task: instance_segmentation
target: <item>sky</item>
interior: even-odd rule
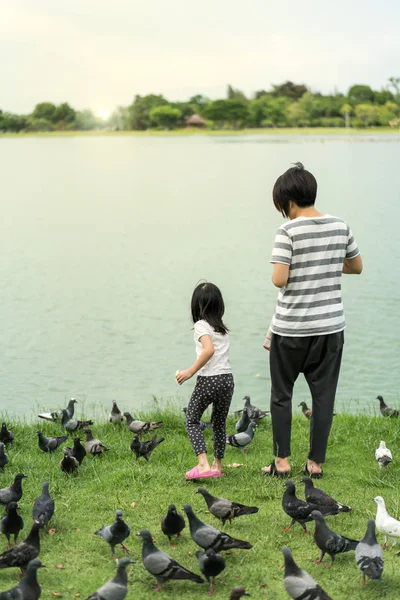
[[[321,0],[204,0],[197,2],[186,0],[18,0],[0,0],[0,108],[9,112],[30,113],[37,103],[44,101],[60,102],[67,101],[76,109],[91,108],[98,113],[108,114],[118,105],[129,105],[136,94],[160,93],[170,100],[185,100],[198,93],[214,98],[225,97],[227,83],[249,95],[287,80],[307,84],[312,90],[327,93],[335,91],[345,92],[353,83],[364,83],[381,90],[390,76],[400,76],[400,2],[396,0],[338,0],[328,3]]]

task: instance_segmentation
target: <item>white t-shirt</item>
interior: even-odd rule
[[[204,335],[210,335],[214,348],[214,353],[210,360],[198,371],[197,375],[204,376],[211,376],[232,373],[232,371],[229,360],[229,335],[228,333],[224,335],[218,332],[216,332],[208,322],[204,320],[198,320],[194,326],[194,335],[197,357],[199,357],[203,350],[203,346],[200,341],[200,338]]]

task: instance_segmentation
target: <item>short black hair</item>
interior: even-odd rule
[[[277,210],[281,212],[283,216],[289,217],[289,208],[290,200],[300,207],[306,207],[314,205],[317,193],[317,182],[314,176],[304,168],[303,163],[297,162],[276,180],[273,190],[273,201]]]
[[[193,323],[203,319],[211,325],[215,331],[225,335],[229,330],[223,322],[222,318],[224,314],[225,307],[222,295],[218,287],[214,284],[210,282],[204,282],[197,285],[193,293],[191,303],[191,311]]]

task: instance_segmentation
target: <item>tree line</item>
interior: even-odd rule
[[[391,77],[384,88],[378,91],[367,85],[352,85],[346,94],[338,93],[326,95],[312,91],[305,85],[287,81],[268,90],[258,90],[250,99],[240,90],[228,85],[226,98],[213,100],[201,95],[196,95],[184,102],[170,102],[164,96],[152,94],[142,96],[137,95],[129,106],[118,106],[108,119],[100,119],[90,110],[76,110],[66,102],[59,105],[49,102],[38,103],[31,114],[21,115],[0,111],[0,132],[84,131],[101,129],[142,131],[150,129],[169,130],[191,126],[218,129],[299,127],[346,127],[365,128],[373,126],[387,126],[400,127],[400,77]]]

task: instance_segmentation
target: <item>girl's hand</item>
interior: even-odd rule
[[[193,376],[193,373],[191,369],[187,369],[185,370],[181,370],[177,371],[176,376],[176,380],[180,386],[183,382],[184,382],[189,379]]]

